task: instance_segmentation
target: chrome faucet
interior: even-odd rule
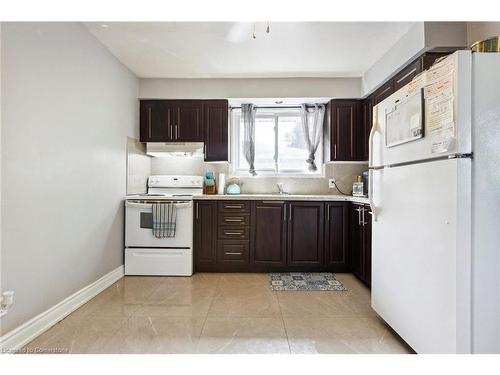
[[[278,183],[276,184],[278,188],[278,190],[280,195],[287,194],[288,194],[288,193],[284,191],[284,184],[282,183]]]

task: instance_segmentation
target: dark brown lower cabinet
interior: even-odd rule
[[[194,244],[195,272],[290,272],[294,271],[313,272],[350,272],[350,262],[348,241],[348,212],[350,207],[348,202],[275,201],[274,201],[195,201],[194,226]]]
[[[286,267],[286,235],[287,231],[286,222],[286,207],[284,202],[268,201],[269,202],[260,201],[252,202],[251,215],[251,237],[253,242],[250,260],[252,265],[259,267],[263,266],[282,267]]]
[[[325,233],[325,262],[327,267],[334,272],[349,272],[350,270],[348,244],[349,203],[345,202],[326,202],[325,205],[326,212]]]
[[[287,205],[288,216],[287,257],[287,266],[322,266],[324,261],[323,233],[324,233],[324,202],[292,202]]]
[[[351,269],[352,273],[367,285],[371,285],[371,213],[369,206],[361,204],[351,204],[349,226],[350,224],[350,243]]]
[[[194,209],[194,249],[195,269],[208,265],[215,265],[217,260],[217,202],[213,201],[196,201]]]

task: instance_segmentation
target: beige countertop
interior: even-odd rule
[[[216,194],[212,195],[205,194],[203,195],[197,195],[193,196],[193,200],[265,200],[288,201],[347,201],[359,203],[368,204],[369,202],[368,198],[362,197],[356,197],[341,195],[337,195],[327,194],[323,195],[307,194],[258,194],[220,195]]]

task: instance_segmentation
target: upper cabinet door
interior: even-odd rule
[[[229,161],[228,142],[228,100],[204,100],[203,103],[204,140],[205,144],[205,161]]]
[[[171,139],[171,129],[169,125],[169,116],[168,109],[162,105],[162,101],[154,100],[142,100],[140,103],[140,142],[156,142],[167,141]]]
[[[363,142],[362,149],[362,155],[361,160],[369,160],[369,138],[373,122],[373,98],[370,96],[362,101],[362,111],[361,109],[362,121]]]
[[[331,161],[349,161],[362,160],[361,152],[363,145],[363,137],[360,125],[359,116],[360,100],[351,100],[339,99],[330,101],[328,110],[329,112],[331,128],[330,131],[331,136],[330,145],[330,157]]]
[[[394,92],[398,91],[399,89],[403,87],[410,82],[417,75],[422,72],[422,64],[421,59],[418,59],[403,69],[397,74],[393,77],[394,85]]]
[[[395,80],[391,79],[390,80],[386,82],[377,90],[373,93],[373,103],[374,107],[376,105],[394,93],[394,81]]]
[[[170,116],[170,123],[172,127],[172,140],[182,142],[203,142],[204,131],[203,130],[203,110],[203,101],[199,100],[171,100],[165,101],[165,105],[169,108]]]
[[[288,227],[288,239],[287,246],[288,250],[287,263],[288,266],[324,266],[324,244],[323,240],[324,226],[324,206],[323,202],[294,202],[287,205]]]

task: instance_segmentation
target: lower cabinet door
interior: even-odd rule
[[[258,201],[252,203],[251,226],[252,249],[250,260],[253,265],[258,266],[286,266],[286,215],[284,202],[266,202]]]
[[[196,201],[194,209],[194,254],[196,266],[211,265],[216,263],[217,230],[217,205],[215,201]]]
[[[292,266],[324,266],[324,248],[323,244],[324,222],[324,202],[294,202],[287,205],[288,226],[287,257],[287,265]]]
[[[352,273],[360,279],[364,281],[364,268],[363,261],[364,263],[363,248],[364,243],[363,232],[363,228],[361,222],[361,215],[360,210],[362,210],[364,206],[360,205],[351,204],[350,209],[349,217],[350,233],[350,253],[351,267]]]
[[[350,270],[348,245],[348,219],[349,203],[343,202],[327,202],[325,205],[326,212],[325,235],[325,262],[329,269],[334,272],[347,272]]]

